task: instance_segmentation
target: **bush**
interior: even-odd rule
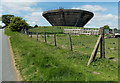
[[[38,27],[37,23],[34,27],[34,28]]]
[[[4,26],[8,26],[10,23],[11,22],[10,19],[14,17],[14,15],[10,15],[9,14],[5,15],[2,15],[2,22],[6,25]]]
[[[15,17],[11,18],[11,21],[9,25],[7,26],[13,31],[18,31],[18,32],[22,30],[23,28],[23,30],[28,29],[29,26],[26,22],[26,21],[19,17]]]

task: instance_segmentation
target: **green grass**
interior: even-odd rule
[[[80,52],[85,54],[89,54],[90,55],[93,49],[98,37],[96,36],[92,36],[86,35],[88,36],[84,35],[71,35],[72,40],[73,50],[75,52]],[[57,43],[57,47],[59,47],[65,49],[70,50],[70,43],[68,34],[57,34],[56,37]],[[47,43],[51,45],[54,45],[54,34],[47,34],[46,38],[47,36]],[[38,36],[38,40],[41,42],[45,42],[44,38],[44,34],[39,34]],[[32,37],[36,39],[36,35],[32,35],[34,36]],[[89,41],[90,39],[90,43]]]
[[[64,31],[64,29],[83,29],[83,27],[79,27],[65,26],[40,26],[42,27],[33,28],[29,29],[29,32],[34,32],[32,33],[36,32],[41,33],[47,32],[45,33],[63,33]],[[89,29],[94,29],[92,30],[97,29],[99,28],[97,28],[86,28]]]
[[[63,33],[64,29],[69,29],[67,28],[72,29],[80,29],[82,27],[70,27],[56,26],[43,26],[45,27],[41,27],[29,29],[29,32],[33,32],[34,34],[34,32],[45,33],[43,32],[50,33]]]
[[[72,37],[73,43],[75,47],[73,52],[71,51],[66,47],[59,47],[63,44],[68,44],[68,41],[61,38],[68,38],[68,36],[66,35],[57,35],[57,37],[62,37],[58,39],[60,40],[58,41],[57,39],[58,45],[56,48],[53,44],[49,44],[50,40],[52,43],[53,39],[52,37],[47,38],[49,42],[47,44],[43,42],[44,40],[40,39],[43,41],[36,41],[36,39],[28,37],[29,36],[20,33],[14,32],[12,32],[8,29],[6,29],[5,33],[10,36],[12,36],[10,38],[12,46],[14,53],[17,68],[18,68],[23,79],[23,81],[118,81],[118,65],[117,61],[114,61],[107,58],[103,59],[99,59],[97,58],[95,62],[93,62],[90,66],[86,66],[91,53],[92,49],[94,46],[97,39],[97,37],[95,36],[83,36],[85,35],[78,36],[74,36]],[[117,51],[117,49],[115,50],[114,48],[114,50],[108,49],[109,48],[117,46],[117,39],[106,39],[107,44],[107,50],[111,52],[108,52],[107,56],[116,58],[119,56],[114,51],[118,52]],[[88,47],[89,45],[89,48],[85,48]]]
[[[98,38],[98,36],[94,35],[71,35],[72,41],[73,50],[74,52],[78,52],[82,53],[86,55],[91,55],[91,54],[93,50],[95,45]],[[112,38],[110,39],[105,39],[106,57],[107,56],[109,58],[113,57],[114,58],[118,58],[118,39],[116,38]],[[57,47],[59,47],[65,49],[70,50],[70,45],[69,38],[68,34],[57,34],[56,36],[57,40],[56,38],[57,42]],[[54,45],[54,34],[47,34],[47,43],[51,45]],[[44,38],[44,34],[39,34],[38,36],[38,40],[41,42],[45,42]],[[100,50],[99,48],[97,56],[99,57],[100,55]],[[36,35],[32,35],[34,36],[32,37],[36,39]]]

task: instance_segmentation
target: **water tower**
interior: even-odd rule
[[[88,11],[75,9],[58,9],[56,10],[51,10],[43,12],[43,17],[45,17],[49,23],[53,26],[73,26],[80,27],[84,27],[84,25],[95,15],[93,13]]]

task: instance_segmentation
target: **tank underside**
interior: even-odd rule
[[[52,10],[43,12],[43,17],[45,17],[49,23],[53,26],[71,26],[82,27],[95,15],[91,12],[82,10],[70,9],[59,9],[57,10]]]

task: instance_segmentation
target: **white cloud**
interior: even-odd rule
[[[10,2],[22,2],[20,1],[26,2],[24,1],[29,2],[35,2],[33,1],[40,2],[119,2],[119,0],[5,0],[3,1]]]
[[[2,12],[14,13],[15,14],[20,13],[22,11],[32,12],[38,10],[38,9],[30,7],[36,5],[36,2],[2,2]]]
[[[108,9],[98,5],[83,5],[78,7],[74,7],[71,9],[77,9],[86,10],[94,12],[94,17],[87,23],[85,27],[93,27],[91,26],[96,27],[101,27],[105,25],[108,25],[112,28],[116,27],[117,29],[118,25],[117,22],[118,24],[118,16],[117,15],[109,14],[104,14],[101,12],[107,12]]]
[[[27,22],[32,25],[39,24],[39,23],[42,18],[42,12],[34,12],[30,14],[26,16],[25,15],[25,19],[27,19]]]
[[[39,0],[2,0],[2,2],[37,2]]]
[[[0,13],[3,12],[2,7],[1,5],[0,8]]]
[[[12,0],[10,0],[4,0],[6,1],[2,3],[2,10],[5,10],[2,12],[5,12],[6,14],[6,12],[10,14],[12,14],[16,15],[14,14],[18,15],[18,14],[22,16],[24,20],[25,18],[27,22],[31,25],[40,24],[41,26],[42,20],[44,24],[46,22],[44,18],[42,16],[42,9],[41,8],[37,8],[33,7],[38,3],[36,2],[26,2],[26,0],[23,1],[23,2],[20,0],[19,0],[15,2],[14,1],[14,0],[12,2],[8,2]]]
[[[95,5],[82,5],[84,6],[76,7],[71,8],[74,9],[80,9],[92,11],[94,12],[99,11],[106,11],[108,9],[106,8],[101,7],[103,6]]]
[[[2,23],[2,22],[1,20],[0,22],[0,26],[4,26],[6,24]]]
[[[2,2],[2,10],[5,10],[2,12],[5,12],[6,14],[6,12],[10,14],[14,14],[18,15],[18,14],[22,16],[24,20],[25,18],[27,22],[31,25],[36,25],[34,24],[43,25],[47,25],[45,24],[50,25],[45,19],[42,15],[42,9],[41,8],[37,8],[33,7],[38,3],[36,2],[30,2],[27,0],[22,1],[24,0],[15,0],[17,1],[13,0],[4,0],[6,1]],[[34,0],[29,0],[32,1]]]
[[[108,25],[112,28],[117,28],[118,26],[118,16],[116,15],[108,14],[104,14],[96,13],[95,15],[90,22],[87,22],[89,23],[85,26],[101,27],[105,25]]]
[[[45,24],[50,25],[45,19],[42,15],[42,11],[38,12],[33,12],[30,14],[25,16],[24,18],[27,19],[28,24],[32,25],[36,25],[36,24],[41,26],[44,25],[44,26],[47,25]]]
[[[111,21],[114,20],[118,20],[118,16],[117,15],[107,14],[102,14],[96,13],[95,15],[95,19],[98,20],[102,21],[107,20]]]
[[[42,26],[43,25],[50,25],[45,19],[42,15],[42,9],[40,8],[33,8],[33,6],[34,6],[38,3],[33,1],[35,0],[15,0],[17,1],[13,0],[4,0],[4,2],[2,4],[3,8],[2,6],[2,10],[1,8],[0,11],[5,12],[7,12],[11,14],[12,13],[16,14],[20,13],[24,14],[23,13],[26,12],[30,14],[25,14],[23,16],[30,25],[34,25],[37,24]],[[118,19],[117,15],[107,14],[101,14],[101,11],[107,12],[105,11],[108,10],[108,9],[98,5],[82,5],[84,6],[76,7],[71,8],[74,9],[83,9],[91,11],[93,11],[95,15],[92,19],[91,22],[90,20],[86,26],[90,26],[101,27],[105,25],[108,25],[112,27],[117,27],[117,23]]]

